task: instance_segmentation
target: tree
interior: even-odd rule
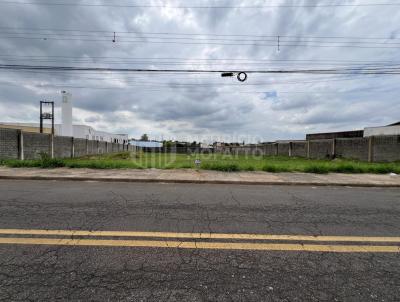
[[[163,141],[163,147],[171,148],[173,146],[173,142],[171,141]]]
[[[141,137],[141,141],[149,141],[149,138],[147,134],[143,134]]]

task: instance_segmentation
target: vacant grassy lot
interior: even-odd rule
[[[59,167],[82,168],[109,169],[113,168],[140,169],[154,168],[161,169],[169,169],[196,168],[229,172],[240,171],[292,172],[321,173],[337,172],[338,173],[393,173],[400,174],[400,163],[370,163],[348,160],[339,159],[331,160],[311,160],[299,158],[255,156],[240,156],[217,154],[165,154],[137,153],[123,152],[114,154],[95,156],[91,156],[73,159],[62,159],[64,160],[44,158],[41,160],[31,160],[23,161],[11,160],[1,161],[0,164],[12,167],[41,167],[46,168]],[[195,163],[195,159],[200,159],[201,163],[198,168]]]

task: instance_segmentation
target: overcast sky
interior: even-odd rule
[[[0,3],[0,64],[14,64],[157,69],[297,69],[365,66],[382,62],[391,66],[400,62],[400,6],[360,6],[312,7],[312,3],[341,4],[385,3],[380,0],[360,1],[272,1],[230,0],[130,1],[59,0],[46,2],[96,4],[102,3],[124,5],[138,4],[184,6],[230,6],[307,4],[307,7],[223,8],[193,8],[21,5]],[[72,92],[74,107],[74,123],[90,125],[99,130],[126,133],[135,138],[146,132],[153,139],[205,140],[245,140],[249,142],[304,138],[306,133],[324,131],[349,130],[392,123],[400,120],[400,75],[302,75],[250,74],[246,82],[240,83],[234,78],[221,78],[219,74],[170,74],[75,72],[40,73],[0,70],[0,121],[25,122],[37,122],[39,101],[45,99],[54,100],[59,108],[61,99],[60,90]],[[306,36],[315,39],[316,43],[303,42]],[[277,45],[277,35],[281,37],[279,51]],[[60,115],[57,109],[56,122],[60,122]],[[116,43],[111,42],[116,31]]]

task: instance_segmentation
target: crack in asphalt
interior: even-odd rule
[[[396,254],[348,254],[285,252],[230,251],[200,250],[195,239],[196,249],[152,249],[146,248],[130,249],[114,247],[42,246],[0,246],[0,301],[247,301],[396,301],[400,295],[400,262]],[[221,186],[117,184],[80,184],[78,189],[74,183],[62,184],[50,188],[27,183],[32,188],[22,193],[0,182],[0,226],[4,228],[40,228],[94,231],[116,229],[214,233],[219,232],[325,234],[331,230],[335,232],[346,230],[376,232],[399,233],[400,206],[398,202],[398,190],[368,190],[369,194],[358,195],[361,189],[344,189],[337,201],[333,200],[337,193],[334,189],[323,188],[309,192],[304,188]],[[73,234],[70,240],[82,238]]]

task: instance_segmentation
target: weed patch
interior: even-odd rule
[[[237,164],[229,163],[204,163],[206,164],[202,164],[201,168],[207,170],[212,170],[226,172],[237,172],[241,170]]]
[[[44,153],[40,160],[1,160],[0,164],[11,167],[31,167],[54,168],[60,167],[79,168],[108,169],[145,169],[149,168],[164,169],[196,169],[195,160],[199,159],[201,162],[199,169],[227,172],[250,171],[262,171],[275,173],[284,172],[302,172],[324,174],[331,172],[340,173],[363,173],[386,174],[393,172],[400,175],[400,162],[388,163],[371,163],[352,160],[341,159],[329,160],[318,160],[301,158],[278,156],[259,156],[255,157],[243,155],[215,154],[189,154],[130,152],[118,152],[118,153],[98,155],[92,155],[79,158],[59,159],[52,159]]]
[[[324,166],[325,165],[312,164],[308,166],[307,165],[304,169],[304,172],[309,173],[321,174],[325,174],[329,173],[329,171],[328,167]]]

